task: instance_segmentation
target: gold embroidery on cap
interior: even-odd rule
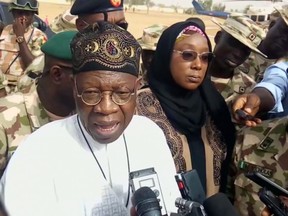
[[[256,35],[252,33],[249,33],[251,34],[247,37],[252,41],[256,39]]]
[[[121,53],[120,54],[120,49],[117,47],[119,46],[118,41],[117,41],[114,39],[108,38],[108,39],[104,41],[103,48],[104,48],[104,52],[109,58],[114,59],[114,60],[119,58]]]

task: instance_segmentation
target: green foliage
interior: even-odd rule
[[[225,11],[225,5],[220,3],[216,4],[214,4],[212,8],[212,10],[217,11]]]
[[[201,4],[204,8],[206,10],[211,10],[212,4],[212,0],[199,0],[199,2],[198,0],[199,4]]]

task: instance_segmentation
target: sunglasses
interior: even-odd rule
[[[120,21],[122,22],[115,23],[115,24],[125,30],[127,30],[128,26],[128,23],[125,21]],[[86,25],[87,28],[90,24],[88,22],[83,19],[80,20]]]
[[[198,56],[202,62],[209,62],[213,59],[214,55],[212,52],[204,52],[200,54],[195,51],[191,50],[186,50],[182,51],[178,50],[173,50],[173,52],[175,52],[181,55],[183,59],[183,60],[188,61],[194,61]]]
[[[12,3],[16,5],[16,6],[25,7],[28,3],[30,7],[30,8],[34,9],[38,9],[39,5],[38,1],[34,0],[26,1],[28,0],[16,0]]]

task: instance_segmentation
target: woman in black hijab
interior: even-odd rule
[[[178,172],[187,171],[192,169],[196,169],[207,196],[213,195],[219,191],[224,191],[227,182],[228,168],[231,159],[235,141],[235,129],[230,116],[228,109],[224,100],[214,87],[206,73],[210,61],[213,56],[212,51],[211,44],[207,35],[196,23],[186,21],[174,24],[165,30],[161,36],[158,43],[155,55],[150,68],[147,72],[149,88],[140,90],[138,94],[137,105],[137,114],[146,116],[151,119],[161,127],[164,132],[175,162],[176,167]],[[161,157],[161,151],[158,156]]]

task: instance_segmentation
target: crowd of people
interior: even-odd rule
[[[122,1],[96,0],[75,0],[70,10],[56,17],[50,28],[56,33],[48,40],[45,34],[32,25],[33,15],[38,12],[38,0],[14,0],[9,8],[14,18],[14,23],[4,27],[1,37],[0,52],[0,205],[3,215],[18,216],[51,216],[138,215],[131,201],[134,192],[131,186],[131,172],[152,168],[157,172],[163,195],[164,209],[169,213],[176,213],[175,199],[181,196],[174,175],[196,169],[207,198],[221,192],[225,193],[240,215],[270,215],[269,211],[260,200],[258,194],[259,186],[244,176],[249,172],[258,172],[274,181],[283,188],[288,188],[288,47],[288,5],[277,9],[278,18],[269,24],[268,31],[242,14],[233,14],[221,23],[213,20],[220,28],[214,38],[215,44],[213,48],[205,30],[205,23],[195,16],[168,26],[157,24],[144,28],[142,37],[137,39],[129,32]],[[281,197],[282,201],[287,204],[287,198]]]

